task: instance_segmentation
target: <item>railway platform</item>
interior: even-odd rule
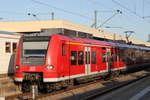
[[[77,85],[69,89],[63,89],[58,91],[54,91],[51,93],[43,94],[39,94],[36,96],[36,100],[78,100],[149,100],[150,98],[150,87],[149,85],[150,81],[150,77],[149,70],[142,70],[142,71],[131,73],[126,74],[118,76],[108,80],[98,80],[94,82]],[[21,98],[22,100],[32,98],[31,95],[32,97],[31,93],[27,94],[21,93],[14,84],[13,80],[8,78],[4,78],[0,80],[1,87],[0,90],[4,92],[0,93],[0,100],[19,100],[16,98]],[[111,87],[119,86],[120,83],[121,88],[115,89],[109,92],[105,92],[111,89]],[[122,82],[123,84],[127,82],[128,83],[130,83],[127,85],[123,85],[123,87],[121,86]],[[101,97],[100,95],[96,95],[95,97],[95,94],[99,93],[100,91]],[[133,82],[132,82],[133,80],[138,80]],[[94,97],[91,96],[93,95]]]
[[[21,93],[20,92],[18,88],[14,83],[14,81],[12,77],[1,77],[0,80],[0,100],[4,97],[7,96],[12,95],[17,93]]]
[[[110,92],[110,93],[104,95],[96,98],[93,100],[150,100],[150,84],[149,86],[150,82],[150,76],[146,78],[145,78],[134,83],[126,86],[122,88],[118,89],[115,91]]]

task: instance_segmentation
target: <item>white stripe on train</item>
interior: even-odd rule
[[[103,70],[99,72],[91,72],[88,74],[80,74],[76,75],[68,76],[57,78],[43,78],[43,82],[56,82],[65,80],[77,78],[90,75],[94,75],[95,74],[109,72],[107,70]],[[23,80],[23,78],[19,78],[15,77],[15,81],[20,82],[24,81]],[[125,67],[121,67],[123,68],[116,68],[110,70],[113,71],[121,69],[125,69]]]

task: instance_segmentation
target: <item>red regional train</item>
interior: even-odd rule
[[[29,85],[33,84],[37,84],[40,90],[46,90],[48,92],[54,89],[59,89],[63,87],[72,86],[76,82],[92,80],[92,79],[99,78],[109,75],[114,74],[119,74],[119,72],[129,70],[133,68],[141,68],[142,66],[146,66],[150,64],[150,48],[139,46],[123,44],[109,42],[96,40],[92,39],[76,37],[72,37],[58,34],[53,34],[50,36],[25,36],[21,37],[18,46],[15,63],[14,70],[15,68],[15,75],[14,73],[15,81],[20,85],[22,85],[22,91],[29,91]]]

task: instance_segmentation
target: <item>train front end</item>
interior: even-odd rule
[[[16,56],[15,67],[14,65],[15,75],[14,73],[15,80],[16,82],[25,83],[29,83],[30,81],[31,85],[33,83],[38,83],[43,82],[43,75],[46,73],[50,72],[53,67],[50,62],[50,58],[48,53],[49,51],[50,43],[51,37],[49,36],[23,36],[20,40],[18,47],[18,50]]]

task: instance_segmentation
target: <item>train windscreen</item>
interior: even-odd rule
[[[22,58],[21,60],[23,61],[21,61],[23,65],[43,65],[45,62],[47,51],[48,46],[50,39],[50,37],[46,36],[27,36],[29,37],[24,37],[22,43],[22,54],[21,58]]]

